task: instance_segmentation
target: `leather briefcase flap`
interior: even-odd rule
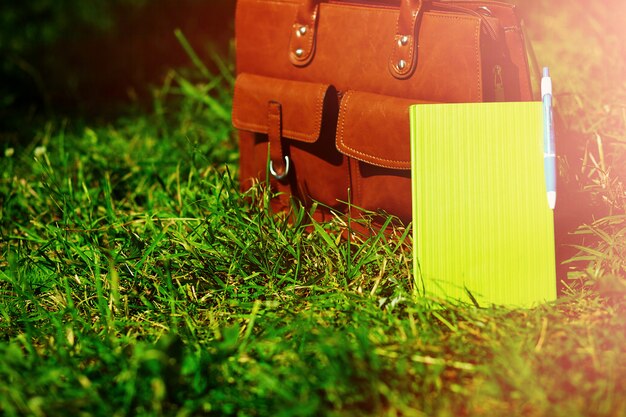
[[[384,168],[410,170],[411,166],[410,153],[410,135],[409,106],[413,104],[424,103],[425,101],[398,98],[370,93],[354,91],[347,91],[341,101],[338,121],[336,146],[339,151],[348,156],[366,163]]]
[[[241,73],[236,80],[233,100],[232,123],[238,129],[267,134],[268,130],[268,107],[270,102],[277,102],[281,104],[282,114],[282,136],[294,140],[311,143],[317,141],[320,135],[325,98],[331,89],[334,91],[331,86],[323,84],[298,81],[284,80],[245,73]]]

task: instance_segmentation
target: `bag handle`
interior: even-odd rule
[[[388,64],[391,74],[398,79],[405,79],[411,76],[416,67],[417,47],[417,32],[426,4],[432,0],[400,0],[399,14],[396,33],[394,39],[390,39],[392,50]],[[319,4],[328,0],[302,0],[298,8],[290,39],[289,57],[292,64],[300,67],[308,65],[313,58],[315,52],[317,20]]]

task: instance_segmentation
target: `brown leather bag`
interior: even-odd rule
[[[324,208],[316,212],[321,218],[332,209],[344,212],[353,207],[392,214],[407,224],[411,218],[409,105],[424,102],[524,101],[533,98],[521,22],[510,4],[495,1],[363,0],[238,0],[236,15],[236,55],[237,75],[234,94],[232,120],[240,135],[240,174],[243,189],[268,178],[273,190],[279,193],[273,204],[276,210],[288,207],[291,195],[308,206],[315,200]]]

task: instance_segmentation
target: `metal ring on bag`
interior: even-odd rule
[[[269,167],[270,172],[273,177],[278,180],[282,180],[283,179],[288,175],[290,167],[290,160],[288,156],[284,156],[285,166],[284,172],[281,174],[276,173],[276,172],[273,167],[273,161],[270,160]]]
[[[476,9],[476,11],[479,13],[484,15],[485,16],[489,17],[493,16],[493,14],[491,10],[487,7],[485,6],[481,6]]]

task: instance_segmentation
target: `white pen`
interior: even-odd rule
[[[552,84],[548,68],[544,67],[541,82],[541,92],[543,105],[544,125],[544,133],[543,137],[544,151],[544,172],[546,184],[548,205],[550,209],[554,209],[556,204],[556,163],[555,144],[553,120],[552,101]]]

